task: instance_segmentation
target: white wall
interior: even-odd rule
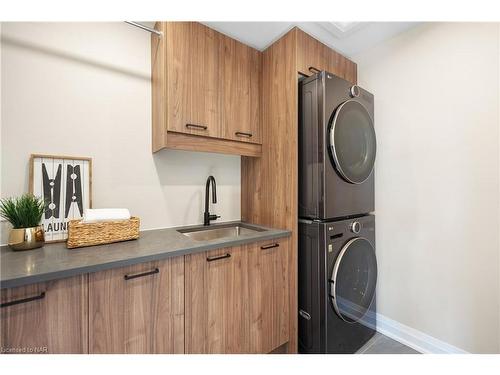
[[[223,221],[240,219],[240,157],[168,150],[152,155],[151,147],[150,34],[123,23],[4,23],[2,27],[1,82],[2,97],[1,184],[2,197],[17,195],[28,190],[28,161],[31,153],[89,156],[93,158],[93,207],[126,207],[142,219],[142,229],[201,223],[204,197],[204,187],[207,176],[211,173],[216,177],[219,201],[212,211],[221,215]]]
[[[500,349],[499,168],[499,24],[439,23],[419,26],[355,57],[358,67],[360,85],[373,92],[376,100],[375,123],[378,139],[376,182],[377,252],[379,265],[378,310],[382,315],[467,351],[481,353],[499,353]]]
[[[498,336],[499,334],[498,340],[500,344],[500,300],[499,302],[499,311],[498,313],[499,325]],[[500,25],[499,23],[498,30],[498,45],[499,55],[500,53]],[[498,81],[499,91],[500,91],[500,62],[499,60],[498,71]],[[498,107],[498,112],[499,122],[500,124],[500,104]],[[499,271],[500,269],[500,255],[499,257]],[[500,284],[500,271],[499,273],[499,286]],[[500,226],[499,228],[499,237],[500,235]],[[499,153],[499,159],[500,157],[500,151]],[[500,195],[500,190],[499,191],[499,197]],[[499,92],[499,96],[500,96],[500,92]],[[500,137],[500,133],[499,131],[499,135]],[[499,139],[499,143],[500,145],[500,141]],[[499,203],[500,205],[500,201],[499,199]],[[499,210],[500,212],[500,208],[499,206]],[[500,185],[499,188],[500,189]]]

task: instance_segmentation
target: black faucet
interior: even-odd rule
[[[209,176],[206,181],[205,202],[204,223],[205,227],[206,226],[210,225],[210,220],[215,220],[221,217],[216,215],[211,215],[209,212],[209,196],[210,184],[212,184],[212,203],[217,203],[216,184],[215,178],[213,176]]]

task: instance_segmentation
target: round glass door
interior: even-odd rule
[[[330,145],[336,168],[343,178],[348,182],[355,184],[363,183],[370,175],[374,166],[376,151],[376,138],[372,118],[364,106],[360,103],[354,100],[349,100],[339,106],[330,124]]]
[[[333,306],[337,314],[345,321],[351,323],[357,322],[362,319],[368,310],[374,298],[377,279],[377,265],[374,248],[369,241],[363,238],[353,238],[342,249],[335,263],[331,278],[330,291]]]

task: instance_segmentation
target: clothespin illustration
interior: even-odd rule
[[[45,205],[45,219],[49,219],[50,217],[59,218],[60,209],[59,205],[60,201],[61,183],[61,171],[62,165],[59,163],[55,178],[49,178],[47,170],[45,163],[42,163],[42,175],[43,193]]]
[[[74,166],[70,165],[67,165],[66,186],[65,218],[67,218],[72,204],[76,202],[79,212],[80,216],[83,216],[83,208],[82,189],[80,167],[79,165]]]

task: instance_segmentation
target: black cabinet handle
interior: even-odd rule
[[[273,248],[279,247],[279,243],[275,243],[274,244],[264,245],[260,247],[262,248],[260,249],[265,250]]]
[[[17,300],[1,303],[0,308],[2,308],[15,305],[29,302],[45,298],[45,292],[43,292],[38,295]]]
[[[135,278],[147,276],[159,273],[160,272],[158,268],[155,268],[154,270],[142,273],[135,274],[129,275],[124,275],[124,279],[127,280],[133,279]]]
[[[219,260],[232,257],[231,256],[231,254],[227,253],[225,255],[209,257],[206,258],[207,262],[210,262]]]
[[[187,128],[191,128],[199,130],[207,130],[207,126],[202,125],[192,124],[189,123],[185,125]]]
[[[320,71],[320,70],[312,66],[311,65],[308,69],[311,73],[316,74],[314,73],[319,73]]]
[[[251,138],[253,136],[252,133],[240,132],[235,132],[236,137],[237,136]]]

